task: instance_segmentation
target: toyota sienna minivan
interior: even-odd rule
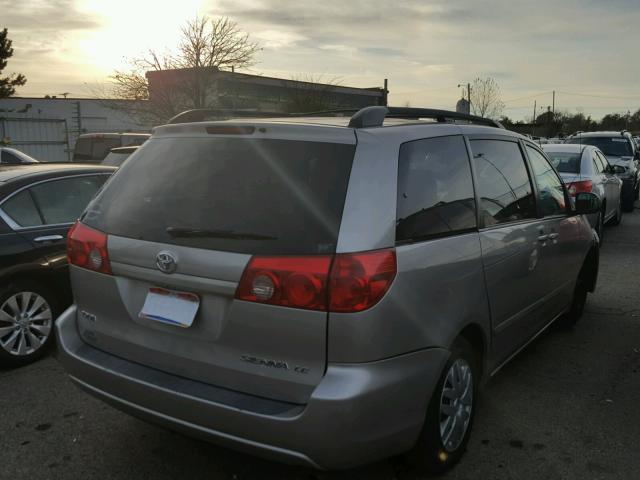
[[[534,143],[490,120],[440,110],[367,107],[351,117],[285,117],[180,123],[180,117],[161,127],[138,149],[136,162],[126,162],[92,202],[68,236],[68,253],[75,304],[64,312],[56,324],[60,360],[76,385],[123,411],[174,430],[257,455],[323,469],[342,469],[403,453],[429,472],[442,472],[457,462],[467,445],[477,403],[478,386],[556,320],[570,326],[580,317],[588,293],[595,288],[598,269],[598,240],[584,215],[600,211],[598,196],[583,191],[572,200],[545,155]]]

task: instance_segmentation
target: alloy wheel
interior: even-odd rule
[[[446,374],[440,401],[440,433],[442,444],[447,452],[453,452],[462,444],[470,423],[473,405],[473,378],[471,366],[465,360],[460,358],[453,363]]]
[[[46,341],[51,333],[53,314],[50,305],[42,296],[34,292],[25,291],[17,293],[9,297],[0,307],[0,346],[11,355],[20,356],[26,356],[35,353]]]

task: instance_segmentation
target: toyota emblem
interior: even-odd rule
[[[163,251],[158,253],[156,257],[156,265],[161,272],[168,274],[175,272],[177,268],[177,260],[175,256],[171,252]]]

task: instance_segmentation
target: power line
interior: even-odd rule
[[[538,97],[545,95],[550,95],[554,92],[550,91],[546,91],[548,92],[543,92],[538,94],[521,97],[516,98],[507,100],[504,100],[503,103],[507,103],[520,100],[532,99]]]
[[[640,96],[622,96],[604,95],[590,94],[578,93],[574,93],[562,91],[556,91],[559,93],[566,95],[575,96],[590,97],[597,98],[620,99],[633,99],[640,100]]]

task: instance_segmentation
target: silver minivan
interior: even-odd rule
[[[598,240],[584,215],[600,211],[599,199],[591,193],[580,192],[573,203],[544,153],[531,141],[489,120],[441,110],[368,107],[349,117],[285,117],[179,123],[158,127],[136,153],[136,162],[125,162],[83,214],[67,240],[75,304],[58,319],[59,358],[72,380],[87,392],[130,414],[203,439],[265,457],[325,469],[346,468],[402,453],[429,471],[438,473],[454,465],[465,450],[476,408],[478,387],[556,319],[570,326],[580,317],[588,292],[595,288],[598,269]]]

